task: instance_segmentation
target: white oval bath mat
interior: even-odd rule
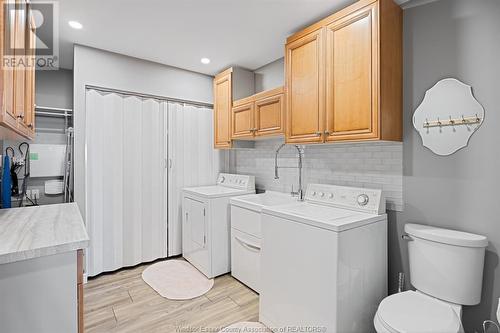
[[[272,331],[260,322],[239,322],[226,327],[219,331],[219,333],[243,333],[247,332],[264,333],[272,333]]]
[[[174,300],[186,300],[198,297],[206,293],[214,286],[214,279],[209,279],[186,261],[180,260],[167,260],[151,265],[143,271],[142,276],[143,280],[163,297]]]

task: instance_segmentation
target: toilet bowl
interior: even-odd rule
[[[485,248],[488,244],[487,238],[483,236],[452,230],[417,224],[406,224],[404,239],[408,241],[408,247],[410,274],[410,282],[417,291],[406,291],[386,297],[382,300],[374,317],[374,327],[378,333],[464,333],[461,321],[462,305],[475,305],[480,303],[481,295]]]
[[[386,297],[380,304],[374,319],[374,325],[377,333],[464,333],[461,321],[461,306],[445,302],[424,294],[417,291],[407,291]]]

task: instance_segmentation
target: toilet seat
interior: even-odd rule
[[[380,304],[374,320],[377,332],[400,333],[457,333],[462,332],[460,319],[450,305],[444,302],[414,291],[407,291],[386,297]]]

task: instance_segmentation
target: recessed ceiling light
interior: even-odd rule
[[[210,63],[210,59],[208,58],[201,58],[201,63],[205,64],[209,64]]]
[[[74,29],[82,29],[83,27],[83,26],[80,22],[76,21],[69,21],[68,23],[70,27],[72,27]]]

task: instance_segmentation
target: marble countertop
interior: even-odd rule
[[[89,239],[81,214],[76,203],[66,203],[62,204],[6,209],[0,209],[0,264],[5,264],[23,260],[29,259],[82,249],[88,247]]]

